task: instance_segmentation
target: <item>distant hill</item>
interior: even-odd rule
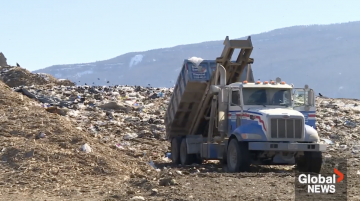
[[[279,77],[283,80],[293,84],[297,87],[301,87],[305,84],[309,84],[317,92],[321,92],[324,96],[348,98],[360,98],[360,81],[358,77],[360,73],[360,21],[338,24],[302,26],[283,28],[263,33],[251,35],[254,49],[251,56],[255,61],[253,65],[254,74],[256,79],[267,80]],[[206,59],[214,59],[220,56],[223,48],[223,41],[228,33],[224,32],[224,37],[219,40],[152,50],[141,52],[135,52],[124,54],[109,60],[80,64],[56,65],[35,71],[37,73],[48,73],[58,78],[67,78],[79,84],[85,84],[106,85],[107,80],[111,84],[144,85],[150,84],[154,86],[173,86],[173,82],[177,77],[183,60],[194,56]],[[232,39],[236,39],[236,36],[228,36]],[[241,39],[246,39],[246,35]]]

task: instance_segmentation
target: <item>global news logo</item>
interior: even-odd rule
[[[307,184],[307,193],[322,193],[326,194],[328,193],[332,193],[332,194],[336,192],[336,188],[335,184],[339,183],[343,180],[344,176],[340,171],[335,168],[334,169],[334,174],[331,176],[323,176],[320,174],[316,175],[318,176],[307,174],[299,174],[298,179],[299,183],[303,184]]]

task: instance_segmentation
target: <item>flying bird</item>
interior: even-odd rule
[[[100,78],[97,79],[100,80]]]
[[[106,82],[109,83],[109,81]]]

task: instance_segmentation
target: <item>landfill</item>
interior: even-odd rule
[[[190,166],[172,165],[170,158],[170,144],[165,138],[164,116],[174,88],[163,88],[132,86],[83,86],[67,85],[56,80],[40,83],[34,79],[35,74],[21,77],[21,83],[9,84],[13,70],[3,70],[0,86],[0,172],[0,200],[143,200],[294,200],[294,166],[252,166],[251,173],[228,174],[217,161],[207,161],[199,165],[194,164]],[[324,157],[342,157],[348,159],[348,200],[360,200],[358,188],[360,184],[360,169],[359,165],[360,147],[360,100],[336,99],[317,97],[316,102],[317,109],[316,118],[317,129],[320,134],[321,143],[328,143],[328,151],[324,152]]]

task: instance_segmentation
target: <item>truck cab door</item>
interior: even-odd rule
[[[235,129],[240,126],[241,122],[242,114],[241,97],[241,93],[240,89],[231,89],[229,95],[229,118],[231,115],[230,122],[230,126],[229,124],[230,129],[230,133],[231,132]]]
[[[294,110],[296,110],[300,112],[304,115],[305,120],[305,124],[314,127],[312,128],[316,128],[315,123],[316,123],[315,119],[316,115],[315,98],[314,94],[314,90],[307,87],[309,86],[305,85],[305,88],[294,88],[293,91],[292,101]]]

